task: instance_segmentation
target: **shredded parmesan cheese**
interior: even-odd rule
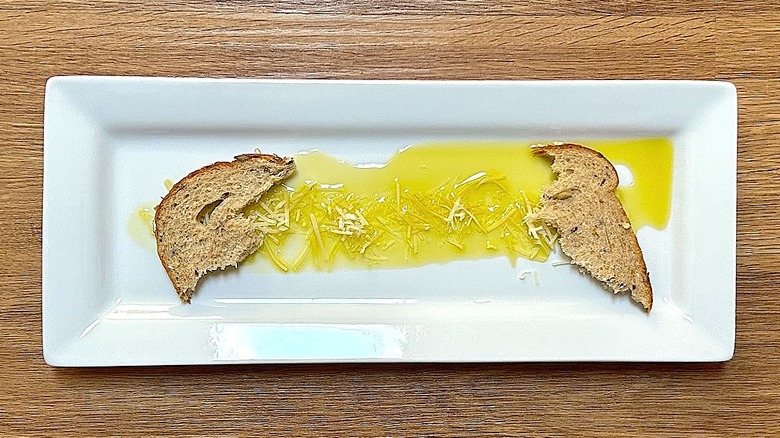
[[[319,225],[313,212],[309,215],[311,222],[313,231],[320,249],[324,254],[325,248],[320,232]]]
[[[537,270],[533,269],[528,269],[530,270],[525,270],[519,273],[518,275],[518,279],[522,280],[526,279],[528,274],[531,274],[535,285],[539,285],[539,275]]]
[[[278,251],[266,250],[273,264],[283,271],[298,271],[309,262],[316,266],[330,265],[340,255],[374,266],[386,262],[401,263],[405,260],[430,257],[430,253],[449,247],[466,254],[477,250],[486,255],[504,253],[513,261],[517,256],[540,261],[546,260],[558,238],[557,233],[543,222],[534,219],[536,204],[523,192],[512,193],[503,183],[505,176],[479,172],[455,184],[446,182],[426,192],[412,191],[396,178],[386,192],[370,196],[357,194],[341,184],[321,185],[311,181],[295,190],[286,187],[276,188],[245,210],[244,214],[253,221],[269,243],[282,247],[291,234],[305,236],[303,247],[297,251],[292,263],[283,262]],[[450,250],[430,260],[435,261],[454,257]]]

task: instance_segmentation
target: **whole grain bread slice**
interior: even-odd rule
[[[243,216],[242,211],[249,204],[255,202],[275,184],[291,175],[295,169],[294,159],[256,153],[236,156],[233,162],[218,162],[194,171],[175,184],[157,207],[154,220],[158,255],[180,299],[185,302],[189,302],[200,278],[210,272],[236,265],[261,247],[264,237],[250,219]]]
[[[652,288],[642,252],[628,218],[615,192],[618,185],[618,176],[612,164],[598,152],[580,145],[572,144],[556,144],[543,146],[533,146],[532,151],[536,154],[549,156],[553,159],[552,168],[558,178],[543,190],[539,210],[534,216],[558,230],[561,249],[571,258],[572,262],[601,282],[615,293],[629,292],[632,298],[639,303],[649,312],[653,306]]]

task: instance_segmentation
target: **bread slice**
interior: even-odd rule
[[[573,262],[616,293],[627,292],[649,312],[653,306],[652,288],[642,252],[628,218],[615,192],[618,185],[618,176],[612,164],[597,151],[576,144],[556,144],[532,147],[534,154],[547,155],[553,159],[552,168],[558,178],[543,190],[539,210],[534,216],[558,230],[560,246]]]
[[[296,168],[293,159],[257,153],[236,156],[233,162],[218,162],[194,171],[175,184],[157,207],[154,220],[158,255],[181,300],[189,303],[200,278],[209,272],[236,265],[261,247],[264,237],[250,219],[243,216],[242,211],[248,204],[255,202],[275,184],[291,175]]]

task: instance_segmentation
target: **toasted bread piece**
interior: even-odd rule
[[[236,265],[262,246],[264,237],[250,219],[243,216],[242,211],[248,204],[255,202],[276,183],[288,177],[296,169],[293,159],[257,153],[236,156],[233,162],[218,162],[194,171],[175,184],[157,207],[154,221],[158,255],[181,300],[189,303],[199,279],[209,272]]]
[[[579,266],[616,293],[627,292],[649,312],[652,307],[652,289],[643,255],[628,218],[615,192],[618,185],[618,176],[612,164],[597,151],[576,144],[556,144],[544,146],[536,146],[532,149],[535,154],[546,155],[553,158],[552,168],[558,178],[543,190],[540,208],[535,216],[558,230],[561,249]]]

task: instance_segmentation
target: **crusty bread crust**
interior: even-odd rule
[[[534,154],[550,156],[553,160],[552,167],[558,178],[543,190],[540,210],[534,215],[559,231],[561,249],[582,269],[604,284],[615,293],[627,292],[649,312],[652,307],[652,288],[641,248],[622,205],[614,192],[618,185],[618,176],[612,164],[600,152],[575,144],[556,144],[532,147]]]
[[[209,272],[236,265],[262,246],[264,237],[253,223],[241,213],[246,206],[256,201],[276,183],[288,177],[296,169],[293,159],[258,153],[240,155],[230,162],[217,162],[194,171],[175,184],[156,208],[154,221],[158,255],[181,300],[189,303],[199,279]]]

